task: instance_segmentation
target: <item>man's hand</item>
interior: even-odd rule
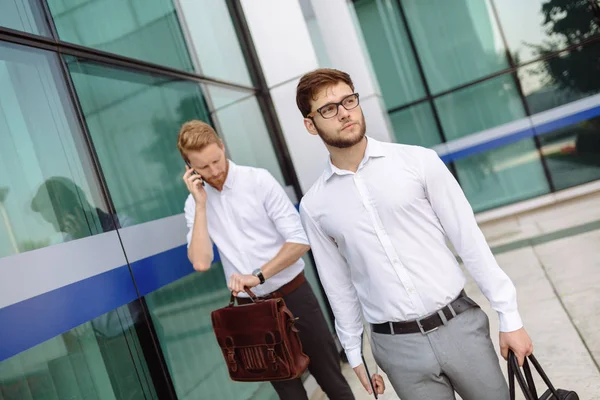
[[[508,355],[509,349],[513,351],[518,360],[519,365],[522,366],[524,362],[524,358],[532,354],[533,350],[533,345],[531,340],[524,328],[511,332],[500,332],[499,341],[501,353],[505,360],[508,359]]]
[[[252,288],[256,286],[260,283],[260,279],[253,275],[249,274],[245,275],[237,274],[233,274],[230,279],[228,285],[229,289],[233,292],[234,296],[237,296],[239,292],[244,292],[244,287]]]
[[[371,386],[369,382],[364,364],[360,364],[360,365],[354,368],[354,370],[357,376],[365,389],[369,394],[373,394],[372,391]],[[385,384],[382,376],[377,374],[373,374],[372,378],[372,382],[377,394],[383,394],[385,390]]]
[[[188,190],[192,195],[194,199],[197,206],[204,207],[206,203],[207,195],[205,190],[202,184],[203,182],[202,178],[198,173],[194,174],[194,170],[186,165],[186,171],[182,178],[184,181]]]

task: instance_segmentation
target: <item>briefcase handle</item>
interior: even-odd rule
[[[252,291],[248,287],[244,287],[245,292],[250,296],[251,300],[255,303],[260,301]],[[232,290],[230,300],[229,307],[233,307],[235,302],[235,297]]]
[[[509,349],[508,362],[509,388],[511,400],[515,399],[515,391],[514,380],[516,379],[526,399],[527,400],[537,400],[537,393],[530,368],[526,358],[530,358],[529,359],[539,374],[544,382],[548,387],[553,395],[556,399],[560,398],[557,391],[533,354],[524,359],[523,369],[525,373],[524,376],[520,369],[516,355]]]

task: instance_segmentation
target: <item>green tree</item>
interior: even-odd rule
[[[534,73],[543,73],[550,82],[560,88],[583,94],[600,91],[600,45],[591,45],[576,47],[571,51],[551,57],[556,52],[569,46],[575,46],[595,36],[600,35],[600,9],[597,0],[549,0],[542,4],[541,12],[544,16],[544,26],[549,39],[540,45],[532,45],[538,56],[544,57],[549,56],[540,69]]]

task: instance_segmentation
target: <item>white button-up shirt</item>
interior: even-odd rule
[[[209,236],[218,248],[227,281],[233,273],[250,274],[256,269],[261,267],[276,256],[285,242],[309,244],[301,223],[299,215],[283,188],[267,170],[244,166],[238,166],[229,160],[229,172],[221,192],[206,183],[205,188],[207,195],[207,219]],[[289,282],[304,269],[304,260],[300,260],[251,290],[258,296],[269,294]],[[188,228],[187,241],[189,246],[192,236],[195,213],[195,201],[190,193],[185,203],[184,211]],[[248,296],[240,293],[240,297]]]
[[[370,323],[413,320],[437,311],[453,300],[464,287],[466,279],[455,257],[446,244],[447,235],[463,261],[465,266],[499,315],[501,331],[512,331],[523,327],[517,307],[515,287],[503,270],[497,264],[476,221],[472,210],[459,185],[435,151],[421,147],[379,142],[369,137],[365,155],[356,172],[341,170],[330,163],[322,175],[301,201],[300,214],[315,257],[320,278],[331,304],[335,317],[336,330],[353,368],[361,363],[360,339],[362,332],[361,306],[365,320]]]

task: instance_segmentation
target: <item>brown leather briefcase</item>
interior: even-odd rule
[[[231,380],[236,381],[275,381],[292,379],[300,377],[307,368],[309,363],[309,357],[303,353],[301,344],[295,324],[295,319],[282,298],[258,299],[249,288],[245,290],[254,302],[248,304],[235,306],[233,292],[228,306],[211,312],[213,329],[227,365]]]

